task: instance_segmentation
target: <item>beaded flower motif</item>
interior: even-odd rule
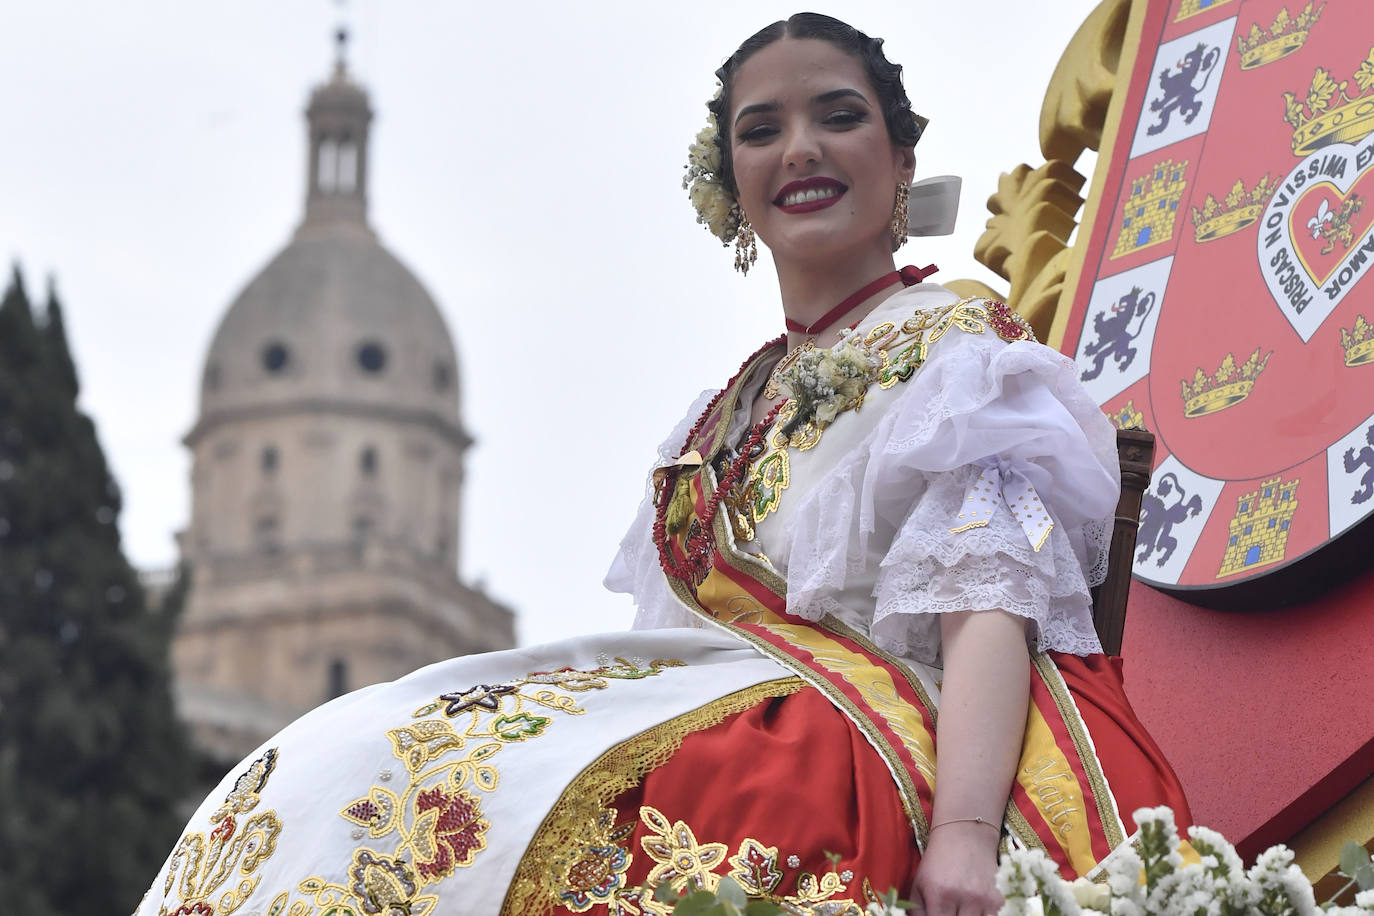
[[[718,137],[719,129],[714,113],[708,113],[708,122],[689,147],[682,187],[688,191],[689,197],[697,213],[697,222],[702,224],[725,245],[730,244],[735,238],[741,222],[742,214],[741,208],[721,177],[722,152]]]
[[[803,350],[796,359],[779,371],[776,379],[779,394],[795,402],[798,407],[790,425],[798,426],[812,420],[822,426],[830,423],[840,413],[861,403],[871,382],[876,378],[881,366],[881,358],[873,351],[859,344],[859,335],[850,335],[830,349],[816,348]]]

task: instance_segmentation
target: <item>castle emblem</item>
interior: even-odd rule
[[[1174,162],[1171,158],[1157,162],[1150,171],[1133,179],[1131,193],[1123,208],[1122,226],[1112,256],[1116,258],[1172,239],[1176,213],[1187,186],[1185,177],[1188,161]]]
[[[1272,352],[1260,358],[1261,347],[1257,347],[1244,364],[1237,366],[1232,353],[1227,353],[1215,374],[1207,375],[1199,366],[1191,383],[1187,379],[1181,382],[1185,416],[1191,418],[1203,416],[1234,406],[1247,398],[1253,389],[1255,381],[1265,368]]]
[[[1362,315],[1358,315],[1353,327],[1348,330],[1341,327],[1341,343],[1344,353],[1344,362],[1347,367],[1352,367],[1374,363],[1374,326]]]
[[[1141,549],[1136,558],[1136,564],[1143,563],[1158,551],[1156,565],[1163,568],[1178,546],[1178,540],[1171,534],[1173,527],[1200,513],[1203,506],[1201,495],[1194,493],[1190,499],[1175,473],[1163,474],[1156,486],[1146,491],[1142,499],[1140,524],[1137,539]],[[1176,490],[1177,498],[1170,500]]]
[[[1251,70],[1283,58],[1301,49],[1307,41],[1311,28],[1327,4],[1324,2],[1314,10],[1314,3],[1308,3],[1305,9],[1295,17],[1291,15],[1286,7],[1280,9],[1269,29],[1261,29],[1258,23],[1252,24],[1249,34],[1237,37],[1237,50],[1240,56],[1240,70]]]
[[[1297,507],[1296,492],[1299,480],[1283,481],[1277,476],[1263,482],[1258,489],[1238,497],[1238,512],[1230,522],[1227,546],[1217,579],[1255,568],[1279,562],[1284,559],[1291,522]]]
[[[1201,13],[1209,11],[1232,1],[1230,0],[1183,0],[1174,21],[1179,22]]]
[[[1192,219],[1195,226],[1195,241],[1200,242],[1212,241],[1234,233],[1256,222],[1259,218],[1267,202],[1278,186],[1278,181],[1265,174],[1253,189],[1248,189],[1240,178],[1220,203],[1211,194],[1207,194],[1202,208],[1192,207]]]
[[[1359,484],[1359,488],[1350,498],[1350,504],[1356,505],[1366,502],[1374,495],[1374,425],[1370,425],[1365,432],[1367,444],[1357,453],[1354,448],[1347,449],[1343,457],[1344,472],[1354,475],[1361,467],[1367,468]]]
[[[1120,409],[1108,417],[1117,429],[1144,429],[1144,414],[1136,408],[1133,399],[1127,401]]]
[[[1221,48],[1200,43],[1176,63],[1177,71],[1172,71],[1167,67],[1158,74],[1159,88],[1163,90],[1163,95],[1151,101],[1149,108],[1158,115],[1158,121],[1147,128],[1147,135],[1157,135],[1167,129],[1172,115],[1177,112],[1186,124],[1191,124],[1202,110],[1203,104],[1198,97],[1205,89],[1221,56]]]
[[[1146,319],[1155,305],[1155,292],[1147,292],[1142,296],[1142,288],[1135,286],[1108,309],[1094,316],[1094,330],[1098,338],[1084,348],[1084,355],[1094,360],[1094,365],[1082,373],[1081,380],[1088,381],[1097,378],[1103,370],[1107,358],[1115,359],[1119,371],[1125,371],[1135,358],[1137,351],[1131,344],[1141,333]],[[1132,331],[1131,325],[1137,318],[1139,322]]]

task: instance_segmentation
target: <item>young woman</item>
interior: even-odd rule
[[[714,887],[728,874],[749,894],[799,913],[857,914],[876,894],[896,887],[932,916],[972,916],[1000,905],[993,878],[999,847],[1042,846],[1068,875],[1086,874],[1127,838],[1121,814],[1166,802],[1188,820],[1178,783],[1128,707],[1116,669],[1102,656],[1092,627],[1088,587],[1101,577],[1118,489],[1113,432],[1064,357],[1034,342],[1028,326],[999,303],[961,299],[892,260],[908,229],[907,196],[921,124],[879,42],[831,18],[803,13],[753,35],[718,71],[722,89],[693,150],[688,179],[701,222],[737,247],[737,266],[748,270],[756,239],[773,252],[789,333],[748,358],[729,385],[694,406],[663,448],[650,490],[607,580],[612,589],[632,592],[640,609],[635,631],[446,662],[339,699],[295,722],[244,762],[196,813],[139,912],[153,914],[671,913],[674,904],[643,889]]]

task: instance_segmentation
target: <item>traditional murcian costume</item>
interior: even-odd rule
[[[1118,489],[1113,430],[1079,385],[1071,361],[1034,341],[1027,325],[1000,303],[957,298],[936,284],[918,283],[889,297],[834,349],[801,349],[785,360],[781,340],[752,356],[723,391],[703,397],[665,445],[644,503],[606,582],[636,598],[637,630],[447,661],[332,701],[288,727],[232,772],[196,814],[140,909],[139,914],[399,914],[590,912],[628,914],[672,912],[643,886],[712,887],[729,874],[748,892],[798,913],[857,914],[874,891],[909,888],[930,828],[940,686],[940,612],[998,609],[1026,618],[1033,677],[1024,745],[1002,828],[1004,845],[1043,847],[1068,877],[1087,874],[1128,837],[1122,818],[1140,806],[1166,804],[1188,822],[1180,786],[1126,702],[1116,662],[1103,656],[1092,627],[1089,586],[1101,580]],[[749,408],[760,391],[788,397],[763,423],[750,425]]]

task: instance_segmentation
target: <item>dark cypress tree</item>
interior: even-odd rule
[[[132,911],[166,856],[182,823],[176,811],[188,785],[190,757],[170,699],[167,620],[147,607],[137,576],[122,553],[117,523],[122,498],[101,451],[93,423],[77,409],[78,382],[58,302],[51,292],[44,322],[36,323],[17,267],[0,306],[0,859],[0,910],[17,913],[106,914]]]

